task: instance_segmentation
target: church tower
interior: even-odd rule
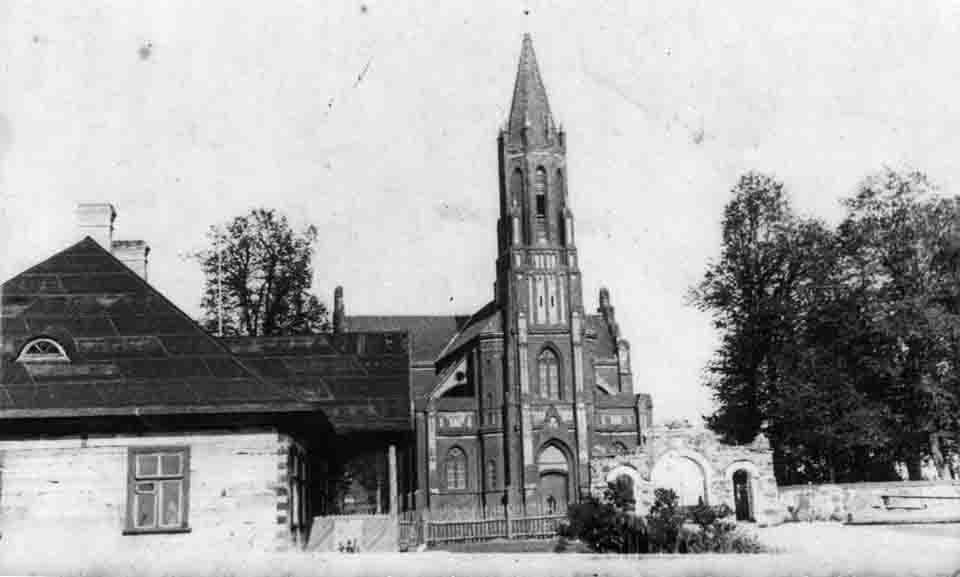
[[[584,385],[584,313],[572,215],[568,205],[565,133],[553,119],[530,36],[524,35],[509,117],[498,139],[500,190],[496,300],[504,326],[504,448],[511,498],[526,502],[531,495],[549,507],[576,499],[579,492],[588,490],[590,453],[587,421],[592,395]]]

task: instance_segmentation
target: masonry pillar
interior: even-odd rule
[[[388,450],[388,466],[389,488],[389,498],[390,500],[389,511],[391,515],[395,516],[399,513],[398,498],[398,483],[396,445],[390,444]]]

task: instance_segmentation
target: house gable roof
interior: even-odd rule
[[[169,300],[92,239],[88,237],[0,285],[0,419],[198,413],[321,411],[337,416],[335,425],[379,429],[409,429],[409,379],[393,365],[409,366],[404,342],[401,353],[380,358],[320,345],[325,336],[259,342],[258,348],[237,346],[243,354],[235,355],[225,343],[209,334]],[[21,349],[36,338],[50,338],[63,347],[70,360],[18,361]],[[392,413],[372,418],[357,394],[347,393],[351,389],[390,389]],[[311,366],[308,371],[289,369],[297,362]],[[346,377],[342,367],[352,367]]]
[[[291,391],[267,384],[237,360],[223,345],[89,236],[0,285],[0,417],[60,416],[168,412],[228,411],[262,405],[272,409],[296,406],[301,402]],[[70,362],[21,362],[16,359],[23,346],[37,337],[48,337],[64,347]]]

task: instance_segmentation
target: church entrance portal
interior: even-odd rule
[[[549,444],[540,453],[538,457],[540,504],[544,512],[549,513],[564,512],[569,501],[569,466],[567,457],[562,450],[555,446]]]

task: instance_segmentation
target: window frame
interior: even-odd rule
[[[538,390],[541,397],[554,400],[564,400],[564,389],[560,371],[561,361],[560,356],[552,347],[546,346],[540,352],[537,356],[537,380]]]
[[[548,211],[548,178],[546,170],[542,166],[538,166],[535,172],[534,188],[535,190],[535,213],[538,219],[546,219]]]
[[[192,531],[189,524],[190,468],[190,446],[145,446],[143,447],[128,447],[127,457],[128,461],[127,474],[127,497],[124,535],[184,533]],[[138,527],[135,522],[137,505],[136,490],[138,483],[153,482],[159,485],[164,481],[181,481],[180,498],[180,523],[175,526],[161,526],[162,512],[162,500],[159,490],[157,494],[155,525],[150,527]],[[156,475],[148,475],[138,474],[137,467],[138,458],[145,455],[157,455],[158,470]],[[162,455],[180,454],[180,472],[176,475],[162,473]]]
[[[491,491],[497,489],[497,465],[496,460],[491,458],[487,460],[486,472],[487,480],[486,478],[487,485],[487,489]]]
[[[468,455],[466,450],[459,446],[454,446],[447,450],[444,462],[444,486],[449,491],[465,491],[469,490]],[[457,467],[462,468],[461,474],[458,476]],[[453,479],[454,483],[451,483],[451,472],[453,475]],[[462,483],[455,483],[459,477]]]
[[[49,337],[35,337],[24,344],[19,353],[16,360],[22,363],[45,362],[58,362],[69,363],[71,360],[64,347],[57,341]],[[39,344],[47,344],[51,345],[56,349],[56,353],[29,353],[29,349]]]

